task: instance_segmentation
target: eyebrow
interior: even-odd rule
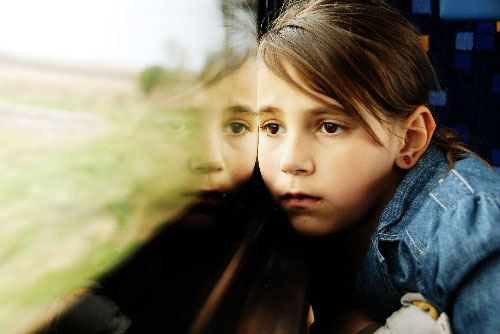
[[[270,106],[263,106],[265,107],[261,107],[257,112],[257,114],[274,114],[281,113],[281,110],[278,108]]]
[[[347,115],[347,114],[344,109],[340,106],[334,106],[330,107],[314,107],[306,110],[306,113],[309,113],[317,115]],[[259,109],[257,113],[260,114],[268,114],[272,115],[277,114],[282,112],[282,110],[278,108],[270,106],[264,106]]]
[[[317,115],[343,115],[343,116],[347,115],[346,111],[340,106],[330,106],[328,107],[316,107],[306,110],[306,112],[311,113]]]
[[[234,114],[255,114],[254,110],[246,106],[242,105],[235,105],[224,109],[225,112],[228,112]]]

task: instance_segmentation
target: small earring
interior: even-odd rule
[[[404,155],[403,159],[406,165],[409,165],[411,160],[410,156],[408,155]]]

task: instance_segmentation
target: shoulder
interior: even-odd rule
[[[483,247],[485,242],[491,239],[497,241],[500,247],[500,175],[488,167],[474,156],[469,157],[457,162],[454,168],[447,173],[429,193],[428,201],[433,203],[422,207],[426,210],[434,208],[432,215],[435,221],[434,233],[430,235],[431,239],[439,245],[452,237],[458,245],[462,244],[469,249],[476,247]]]
[[[405,177],[390,202],[386,207],[379,223],[371,238],[377,256],[384,261],[382,272],[388,271],[388,277],[400,291],[407,290],[418,290],[441,311],[447,308],[459,286],[468,278],[478,265],[490,257],[500,255],[500,176],[475,157],[470,156],[456,163],[453,170],[449,170],[444,154],[433,148]]]
[[[474,156],[471,155],[466,158],[455,163],[454,168],[449,171],[443,178],[438,181],[439,185],[432,191],[433,197],[440,199],[442,204],[449,204],[445,208],[452,207],[456,207],[458,203],[468,199],[473,200],[480,197],[488,198],[493,201],[498,203],[500,200],[500,174],[491,169]]]
[[[500,176],[473,156],[469,157],[456,163],[455,167],[447,173],[429,193],[429,201],[433,202],[434,212],[431,216],[434,221],[433,227],[428,235],[424,259],[421,272],[425,274],[424,283],[428,292],[442,309],[446,309],[451,301],[456,290],[474,271],[479,264],[494,256],[500,255]]]
[[[381,219],[383,224],[379,224],[378,232],[394,235],[401,235],[408,243],[408,248],[413,255],[418,258],[438,248],[445,242],[446,246],[450,246],[446,240],[450,239],[458,241],[464,233],[474,233],[468,235],[469,239],[479,232],[496,231],[500,232],[500,227],[496,227],[500,222],[500,175],[491,169],[474,156],[470,155],[466,158],[457,162],[452,170],[448,170],[446,161],[441,153],[434,150],[413,170],[405,178]],[[488,236],[495,238],[496,232]],[[471,240],[467,240],[472,247]],[[447,250],[452,253],[454,249]]]

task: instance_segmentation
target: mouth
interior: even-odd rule
[[[286,208],[310,208],[322,203],[323,199],[322,198],[302,193],[287,193],[279,198],[280,203]]]
[[[193,198],[193,204],[198,205],[204,205],[217,206],[222,204],[226,199],[228,194],[220,191],[213,190],[211,191],[204,191],[192,192],[185,194],[188,196]]]

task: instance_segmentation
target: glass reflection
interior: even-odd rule
[[[150,322],[152,327],[161,317],[151,308],[170,299],[170,327],[181,326],[174,319],[187,312],[203,292],[207,283],[236,243],[245,225],[230,224],[226,216],[240,202],[255,165],[257,141],[255,117],[255,3],[244,1],[108,1],[43,1],[24,0],[0,5],[0,22],[10,28],[0,29],[0,72],[1,182],[4,188],[0,192],[1,207],[0,290],[0,332],[29,332],[45,323],[50,323],[39,333],[55,331],[59,325],[72,324],[84,332],[91,334],[98,324],[87,319],[85,328],[79,322],[90,308],[85,305],[75,313],[67,311],[82,301],[109,306],[108,310],[123,310],[120,326]]]
[[[168,119],[168,127],[174,131],[180,136],[191,136],[197,144],[186,152],[181,165],[186,166],[191,182],[190,187],[182,194],[193,201],[188,215],[184,217],[183,223],[204,225],[213,222],[219,212],[238,196],[238,191],[249,179],[255,166],[257,145],[257,132],[255,112],[256,95],[254,59],[250,58],[225,77],[207,86],[195,93],[186,101],[179,101],[179,109],[184,111],[179,114]]]

